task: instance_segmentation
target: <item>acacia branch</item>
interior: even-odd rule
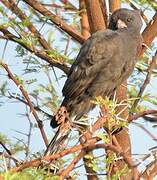
[[[101,139],[97,138],[93,138],[89,140],[82,145],[83,144],[77,145],[75,146],[60,152],[52,155],[43,157],[42,159],[40,158],[27,162],[26,162],[22,164],[17,167],[10,169],[11,172],[16,172],[21,171],[27,168],[32,167],[36,167],[40,165],[45,161],[50,161],[50,162],[56,159],[58,159],[66,155],[82,150],[89,150],[102,148],[107,150],[111,150],[122,157],[126,163],[127,163],[130,168],[136,168],[135,164],[133,162],[130,157],[128,157],[127,153],[124,152],[116,146],[111,144],[95,144]],[[80,153],[78,157],[82,155]],[[73,165],[75,164],[74,162]],[[72,165],[71,167],[73,167]],[[76,163],[76,160],[75,161]]]
[[[2,0],[2,3],[9,9],[14,13],[22,20],[20,21],[26,21],[28,22],[27,25],[28,23],[27,27],[30,31],[30,32],[34,34],[34,36],[38,38],[39,42],[44,49],[45,52],[51,51],[53,50],[49,45],[48,43],[36,28],[28,18],[24,12],[19,8],[17,6],[14,2],[14,0],[9,0],[9,2],[5,1],[7,0]],[[54,65],[54,63],[51,64],[50,60],[49,63],[52,65]],[[65,68],[64,66],[63,68]]]
[[[101,139],[97,138],[93,138],[91,139],[87,142],[82,145],[82,144],[77,145],[67,149],[58,153],[56,153],[52,155],[48,156],[44,156],[43,158],[39,158],[28,162],[26,162],[22,164],[17,167],[11,169],[12,172],[16,172],[21,171],[27,168],[32,167],[37,167],[43,163],[44,161],[48,161],[50,162],[56,159],[62,158],[63,157],[67,155],[81,150],[85,148],[86,148],[92,144],[92,145],[99,141]],[[110,145],[106,145],[107,147]]]
[[[147,166],[147,167],[140,177],[142,179],[143,178],[145,180],[150,180],[154,179],[157,174],[157,160],[155,160],[148,165]]]
[[[36,0],[31,1],[33,0],[22,0],[29,5],[34,9],[41,13],[43,15],[50,18],[48,19],[52,22],[58,27],[71,36],[77,41],[81,43],[82,44],[85,40],[85,38],[78,32],[72,27],[69,25],[63,20],[58,16],[54,14],[49,10],[42,5],[43,4]]]
[[[134,120],[139,119],[137,118],[143,117],[147,115],[153,114],[157,114],[157,110],[145,110],[145,111],[138,113],[134,115],[130,115],[128,119],[128,121],[129,123],[133,121]]]
[[[85,151],[82,150],[73,160],[66,168],[66,169],[58,173],[58,175],[64,178],[68,177],[70,172],[72,171],[76,164],[80,161],[82,157],[86,154]]]
[[[154,39],[157,35],[157,12],[156,12],[152,19],[148,24],[144,30],[142,34],[144,42],[144,44],[147,46],[143,46],[141,53],[141,55],[144,53],[148,46],[149,48],[151,44]]]
[[[154,56],[153,57],[151,62],[147,70],[147,75],[143,84],[140,89],[139,94],[138,92],[137,98],[134,102],[132,106],[133,109],[135,109],[139,102],[141,97],[142,97],[144,91],[148,84],[149,84],[151,77],[153,69],[156,64],[157,56],[157,51],[156,51]]]
[[[44,60],[49,63],[55,67],[56,67],[60,69],[66,74],[68,74],[69,70],[69,66],[68,68],[64,63],[65,62],[56,62],[58,61],[54,59],[48,55],[45,51],[36,49],[35,47],[27,44],[28,43],[23,42],[21,38],[14,35],[9,31],[5,28],[4,27],[0,27],[0,31],[4,34],[4,37],[3,38],[7,39],[19,44],[26,49],[37,56],[38,57]]]
[[[85,39],[89,39],[87,38],[90,37],[90,29],[88,19],[87,13],[85,7],[85,0],[79,0],[79,4],[80,8],[79,7],[80,13],[80,20],[81,28],[81,32]]]
[[[41,159],[37,159],[29,162],[27,163],[25,163],[20,166],[11,170],[16,171],[20,171],[26,168],[31,167],[36,167],[40,165],[44,160],[46,161],[50,161],[61,158],[62,157],[68,154],[73,153],[80,150],[84,149],[85,150],[90,150],[90,146],[92,146],[96,144],[100,139],[101,138],[92,138],[92,134],[98,129],[102,127],[106,120],[107,117],[108,119],[109,114],[106,112],[104,117],[97,118],[99,119],[93,124],[91,128],[89,128],[83,133],[81,137],[81,141],[82,143],[73,147],[50,156],[46,156]],[[105,146],[108,147],[108,145]]]
[[[29,107],[30,107],[30,111],[33,115],[36,120],[37,123],[41,134],[43,139],[46,146],[48,145],[48,140],[46,134],[44,130],[42,121],[39,118],[35,110],[33,105],[32,105],[31,101],[27,92],[16,78],[12,73],[6,64],[5,64],[1,62],[0,65],[5,69],[8,74],[8,78],[12,80],[20,90],[23,95],[28,103]]]
[[[85,0],[85,1],[87,12],[90,28],[91,33],[94,33],[95,32],[106,28],[104,17],[101,9],[99,0]]]
[[[110,13],[113,13],[116,9],[120,8],[121,4],[121,1],[119,0],[109,0],[109,9]]]
[[[43,47],[43,48],[47,49],[51,49],[51,48],[47,42],[36,28],[29,19],[23,11],[19,8],[17,6],[14,2],[16,1],[12,0],[7,0],[10,2],[8,2],[5,0],[1,0],[2,3],[9,9],[14,13],[22,20],[20,21],[27,21],[28,23],[27,28],[36,36],[37,36],[38,39],[40,43]]]

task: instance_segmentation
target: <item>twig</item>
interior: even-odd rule
[[[143,117],[150,114],[157,114],[157,110],[146,110],[144,111],[134,115],[130,115],[128,119],[128,122],[130,122],[137,119],[141,117]]]
[[[144,30],[142,34],[144,42],[145,45],[146,43],[146,46],[143,46],[142,50],[140,54],[142,55],[145,51],[147,48],[148,47],[150,46],[153,40],[157,35],[157,27],[156,29],[157,25],[157,12],[156,12],[152,19],[148,24]]]
[[[9,96],[4,96],[6,97],[10,99],[12,99],[10,98],[16,99],[21,102],[28,106],[29,106],[27,101],[25,101],[21,96],[21,98],[17,96],[15,96],[9,93]],[[48,117],[46,118],[52,118],[52,115],[49,114],[43,110],[38,107],[40,106],[35,106],[33,103],[32,101],[32,103],[34,107],[34,109],[42,113]]]
[[[143,84],[140,89],[139,94],[138,92],[137,98],[134,102],[134,105],[133,103],[132,108],[135,109],[136,108],[145,89],[149,83],[151,78],[152,72],[153,69],[156,64],[157,56],[157,51],[156,51],[154,56],[153,57],[151,62],[149,66],[147,71],[147,75]]]
[[[10,156],[12,155],[11,151],[8,149],[2,141],[0,141],[1,146],[3,147]]]
[[[27,112],[26,115],[29,122],[29,128],[27,136],[27,140],[26,153],[25,152],[26,156],[26,160],[28,158],[30,150],[31,137],[33,128],[33,125],[30,118],[30,114],[29,116],[27,105],[26,108]]]
[[[17,166],[18,164],[18,160],[16,158],[12,157],[12,153],[11,152],[2,141],[0,141],[0,145],[4,148],[8,155],[9,156],[6,155],[5,157],[12,159]]]
[[[132,123],[144,130],[153,140],[157,142],[157,137],[153,135],[150,131],[141,124],[136,122],[134,122]]]
[[[37,123],[43,139],[46,146],[48,145],[48,140],[46,134],[44,130],[42,121],[39,118],[35,110],[33,105],[32,105],[31,101],[27,92],[15,77],[10,70],[7,65],[1,62],[0,65],[5,69],[8,74],[8,76],[19,88],[21,92],[27,101],[30,108],[30,111],[33,115],[36,120]]]
[[[150,180],[154,179],[154,178],[157,174],[157,160],[156,159],[148,165],[147,166],[147,167],[140,177],[142,179],[146,180]]]
[[[94,144],[100,140],[99,138],[93,138],[91,139],[83,145],[80,144],[67,149],[58,153],[56,153],[52,155],[48,156],[44,156],[43,158],[39,158],[28,162],[26,162],[19,166],[12,169],[10,170],[14,172],[22,171],[24,169],[31,167],[36,167],[40,165],[45,161],[50,161],[50,162],[56,159],[58,159],[66,155],[76,152],[88,147],[92,144]]]
[[[66,168],[66,169],[58,173],[58,175],[64,178],[67,177],[72,170],[81,158],[86,154],[85,151],[82,150],[73,160]]]
[[[22,39],[14,35],[9,31],[5,28],[4,27],[0,27],[0,31],[4,34],[3,38],[7,39],[19,44],[32,53],[34,53],[36,56],[41,58],[52,65],[53,66],[54,66],[60,69],[64,72],[66,73],[64,74],[68,74],[69,70],[69,67],[59,60],[56,60],[51,57],[45,52],[43,50],[39,50],[34,47],[28,46],[29,45],[25,43],[20,40]]]
[[[47,17],[49,17],[49,20],[54,23],[54,24],[65,32],[69,34],[71,36],[76,40],[81,43],[83,43],[85,40],[83,36],[72,27],[69,25],[58,16],[54,14],[42,5],[39,1],[35,0],[31,1],[33,0],[22,0],[25,2],[36,10],[42,14]]]

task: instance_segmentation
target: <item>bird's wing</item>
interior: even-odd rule
[[[62,91],[64,96],[67,98],[69,98],[73,96],[79,96],[82,92],[83,91],[87,89],[89,85],[95,78],[102,68],[109,63],[110,60],[114,53],[116,47],[115,44],[115,40],[117,36],[116,32],[109,30],[105,30],[107,31],[100,31],[91,36],[93,37],[88,39],[82,47],[76,60],[72,66],[69,74]]]

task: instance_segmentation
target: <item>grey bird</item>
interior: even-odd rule
[[[66,81],[62,91],[63,93],[64,99],[57,113],[52,117],[51,124],[52,128],[60,126],[67,121],[72,118],[76,121],[86,114],[96,106],[91,102],[95,97],[99,96],[106,97],[104,96],[110,97],[119,86],[129,77],[133,70],[137,60],[138,54],[142,46],[142,38],[140,32],[142,26],[142,22],[139,11],[122,8],[115,11],[111,16],[109,24],[108,29],[96,32],[85,42],[81,48],[79,53],[75,61],[71,67]],[[54,139],[51,142],[46,153],[53,149],[54,143],[56,139],[61,130],[61,126],[57,132]],[[66,136],[67,138],[66,133],[61,133],[63,140]],[[61,142],[59,140],[57,144]]]

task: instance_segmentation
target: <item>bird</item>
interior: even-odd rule
[[[116,90],[132,73],[134,68],[137,61],[139,52],[142,46],[142,37],[140,33],[142,25],[142,21],[140,16],[140,12],[136,10],[132,10],[123,8],[117,10],[111,15],[108,27],[106,30],[101,30],[96,32],[89,37],[85,42],[81,48],[79,53],[75,61],[72,65],[64,85],[62,91],[64,98],[59,109],[53,117],[50,124],[53,129],[59,126],[58,131],[46,150],[46,154],[52,150],[56,141],[59,133],[62,138],[56,143],[58,144],[64,139],[66,138],[70,127],[69,125],[65,126],[65,122],[69,122],[73,118],[76,122],[96,106],[92,101],[95,97],[101,96],[101,97],[105,98],[106,96],[110,98]]]

